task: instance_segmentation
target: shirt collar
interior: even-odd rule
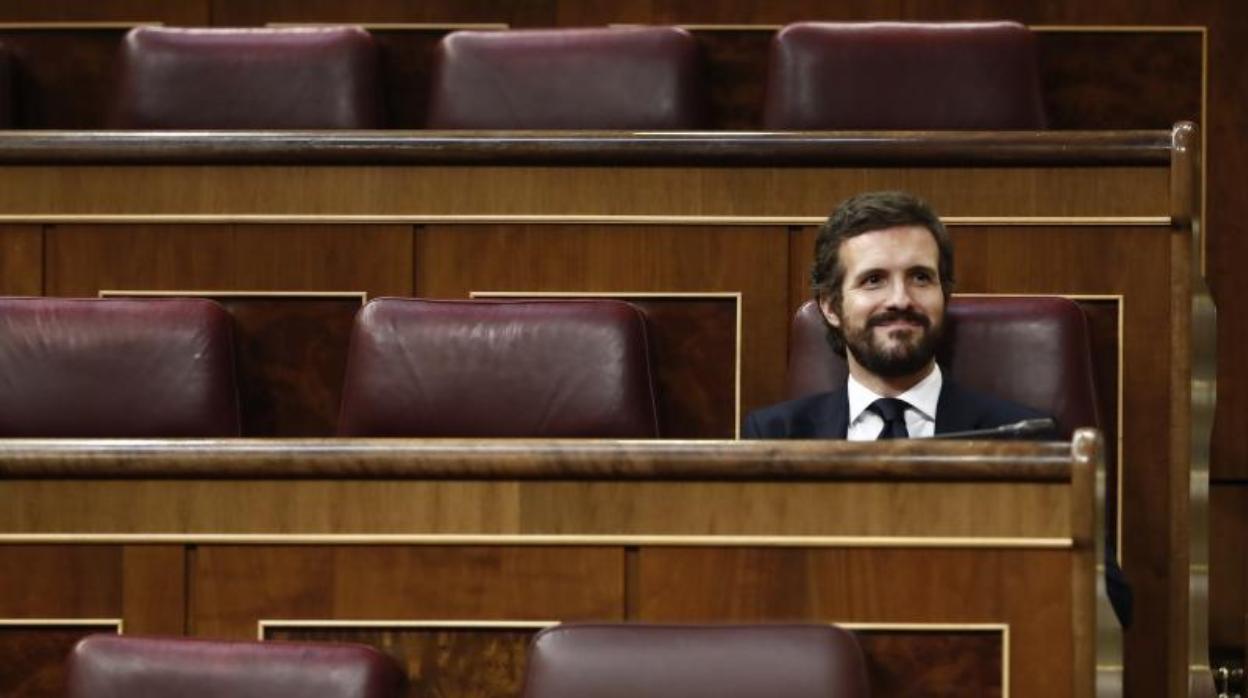
[[[943,382],[940,366],[935,364],[931,372],[918,383],[896,397],[906,402],[928,420],[935,422],[936,410]],[[874,400],[883,397],[865,387],[850,374],[847,385],[849,408],[849,423],[854,423]]]

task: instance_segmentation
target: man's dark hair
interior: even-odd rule
[[[938,248],[938,270],[943,294],[947,302],[954,286],[954,261],[952,241],[943,223],[927,203],[915,196],[900,191],[884,191],[859,194],[842,202],[820,228],[815,242],[815,259],[811,273],[811,282],[816,299],[829,299],[833,308],[840,312],[845,271],[838,254],[844,242],[859,235],[892,227],[915,225],[924,227],[932,233]],[[844,339],[841,329],[829,324],[828,340],[837,354],[845,355]]]

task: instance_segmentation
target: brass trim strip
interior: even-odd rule
[[[118,635],[124,634],[124,620],[120,618],[89,618],[0,618],[0,628],[43,627],[52,627],[115,628]]]
[[[276,629],[323,628],[330,629],[456,629],[479,630],[538,630],[560,624],[559,620],[433,620],[349,619],[260,619],[257,623],[257,639],[262,641],[267,640],[266,631]]]
[[[1202,25],[1032,25],[1028,28],[1035,32],[1054,33],[1205,33],[1206,27]]]
[[[467,214],[440,215],[400,214],[43,214],[0,214],[0,223],[87,224],[359,224],[508,224],[669,225],[814,226],[822,224],[827,216],[684,216],[662,215],[599,215]],[[1172,222],[1169,216],[948,216],[941,219],[948,226],[981,226],[990,225],[1013,226],[1170,226]]]
[[[315,545],[466,545],[617,546],[763,547],[936,548],[1059,550],[1074,549],[1074,540],[1068,537],[849,536],[689,535],[645,535],[481,534],[280,534],[176,533],[0,533],[0,544],[148,544]]]
[[[735,302],[734,401],[733,439],[740,440],[742,367],[742,345],[743,339],[742,292],[640,292],[636,291],[614,292],[533,292],[509,291],[470,291],[469,298],[522,298],[526,297],[539,298],[545,297],[558,298],[656,298],[702,298],[731,300]]]
[[[137,27],[164,26],[164,22],[156,21],[74,21],[70,22],[6,22],[0,23],[0,31],[33,31],[66,30],[72,31],[81,30],[104,30],[127,29]]]
[[[366,291],[283,291],[219,290],[186,289],[182,290],[118,289],[101,289],[96,296],[100,298],[122,298],[126,297],[153,298],[178,297],[231,298],[331,299],[343,300],[358,299],[363,306],[369,299]]]

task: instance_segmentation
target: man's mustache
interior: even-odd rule
[[[918,325],[926,329],[930,328],[931,322],[929,318],[915,310],[909,309],[897,309],[882,312],[869,318],[867,325],[868,328],[875,327],[888,323],[900,320],[907,321]]]

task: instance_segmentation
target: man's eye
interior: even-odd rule
[[[866,286],[876,286],[882,283],[884,279],[883,274],[868,274],[862,278],[861,285]]]
[[[929,273],[924,271],[920,271],[913,274],[913,279],[918,282],[926,284],[934,281],[933,276]]]

